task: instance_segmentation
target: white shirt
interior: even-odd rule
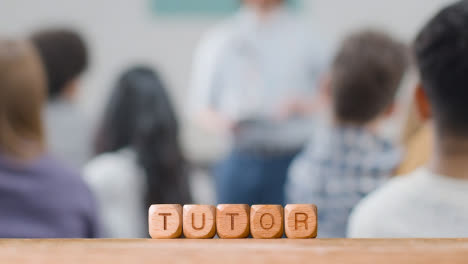
[[[67,164],[76,168],[81,169],[91,157],[91,129],[89,123],[84,117],[84,116],[74,104],[63,100],[58,99],[51,102],[49,102],[45,110],[45,119],[48,148],[51,153],[67,163]]]
[[[319,76],[325,67],[326,56],[319,46],[317,41],[309,37],[315,33],[310,29],[306,29],[300,21],[284,8],[279,8],[264,21],[260,21],[254,11],[244,7],[236,16],[219,25],[204,35],[194,57],[192,88],[193,93],[191,97],[195,112],[205,109],[213,109],[234,121],[257,120],[270,120],[279,112],[279,108],[289,99],[311,97],[315,94]],[[292,130],[304,131],[303,126]]]
[[[455,179],[435,174],[426,169],[420,169],[407,176],[395,178],[363,200],[355,209],[351,216],[347,236],[357,238],[447,238],[468,237],[468,180]]]
[[[193,78],[194,102],[196,107],[212,107],[235,120],[241,120],[253,116],[270,116],[285,99],[296,96],[311,95],[315,92],[318,77],[325,64],[324,52],[319,49],[317,42],[311,39],[312,30],[306,30],[302,23],[284,8],[280,8],[265,21],[260,21],[252,10],[244,8],[236,16],[213,29],[205,34],[195,54]]]
[[[145,174],[138,165],[136,159],[136,155],[131,149],[126,149],[113,153],[103,154],[97,157],[84,167],[84,176],[86,181],[89,185],[97,200],[100,217],[104,230],[104,236],[112,238],[143,238],[148,236],[147,225],[146,226],[147,209],[145,205],[146,183]]]

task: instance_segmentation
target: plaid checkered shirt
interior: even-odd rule
[[[348,218],[353,208],[362,198],[382,184],[393,172],[401,159],[401,151],[389,141],[377,136],[364,128],[332,126],[322,126],[304,150],[291,165],[286,186],[286,198],[289,203],[315,203],[318,208],[318,223],[319,237],[329,238],[338,237],[345,237]]]

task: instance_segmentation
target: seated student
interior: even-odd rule
[[[137,67],[129,70],[122,75],[114,90],[106,111],[96,142],[96,151],[99,155],[86,166],[84,171],[87,180],[98,199],[106,235],[110,237],[130,238],[147,237],[147,217],[149,205],[157,203],[184,204],[192,202],[188,183],[187,168],[178,140],[179,127],[172,105],[162,82],[156,73],[145,67]]]
[[[32,41],[37,48],[44,64],[48,81],[48,92],[49,102],[46,109],[45,115],[47,142],[51,152],[61,159],[65,161],[71,166],[81,169],[91,156],[91,129],[89,124],[83,113],[79,110],[75,103],[76,95],[79,89],[79,77],[86,68],[88,64],[88,56],[86,46],[83,40],[78,33],[69,30],[59,29],[53,29],[37,32],[32,37]],[[70,140],[70,135],[73,135],[73,140]]]
[[[407,51],[404,45],[394,40],[388,35],[375,31],[365,31],[351,35],[345,39],[331,66],[329,77],[324,90],[328,90],[331,95],[332,121],[328,124],[324,124],[314,135],[313,139],[291,165],[286,190],[288,203],[316,203],[319,209],[319,237],[344,237],[346,233],[347,220],[352,209],[359,200],[383,182],[393,172],[400,160],[400,151],[390,142],[378,135],[376,129],[379,124],[391,111],[395,95],[407,65]]]
[[[464,237],[468,236],[468,182],[468,74],[468,1],[460,1],[443,9],[425,26],[418,36],[414,44],[415,57],[420,71],[421,82],[417,92],[417,100],[420,111],[426,118],[433,116],[433,143],[434,149],[427,167],[405,176],[395,178],[363,200],[356,208],[350,220],[348,234],[352,237]]]
[[[79,174],[64,167],[56,160],[47,154],[46,150],[41,117],[41,112],[46,96],[46,81],[40,59],[32,45],[28,42],[8,40],[0,40],[0,213],[0,238],[92,238],[97,236],[97,224],[94,203],[92,196]]]

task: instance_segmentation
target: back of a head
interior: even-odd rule
[[[147,67],[134,67],[122,74],[114,90],[106,110],[96,142],[96,153],[114,152],[124,148],[131,148],[137,153],[138,161],[146,173],[149,191],[147,199],[148,205],[155,203],[184,203],[190,201],[190,195],[187,184],[185,161],[178,140],[179,129],[176,116],[168,95],[163,83],[155,72]]]
[[[43,151],[43,132],[41,116],[41,112],[45,97],[46,83],[42,65],[39,57],[33,46],[29,42],[10,40],[0,40],[0,152],[13,157],[22,159],[31,158]]]
[[[393,101],[408,64],[408,54],[405,45],[396,41],[386,34],[378,31],[364,31],[349,36],[344,41],[332,64],[331,77],[331,84],[334,115],[337,121],[341,123],[349,123],[363,125],[375,119],[389,107]]]
[[[99,138],[96,147],[96,153],[112,152],[127,147],[138,145],[143,138],[154,137],[158,136],[153,132],[165,133],[159,137],[171,137],[178,134],[178,124],[170,101],[164,86],[158,75],[153,71],[146,67],[138,66],[140,67],[134,67],[124,72],[119,79],[114,89],[109,102],[107,106],[102,126],[105,131],[102,138]]]
[[[433,18],[428,22],[416,38],[414,45],[414,50],[421,77],[423,88],[431,104],[431,110],[436,122],[436,126],[439,132],[454,135],[468,137],[468,109],[467,105],[468,101],[468,1],[460,1],[443,9]]]
[[[52,99],[59,97],[62,93],[68,84],[77,78],[87,68],[88,62],[88,52],[84,41],[79,34],[73,31],[64,29],[58,29],[56,30],[47,30],[38,32],[32,36],[32,41],[37,48],[44,64],[48,81],[49,98]]]

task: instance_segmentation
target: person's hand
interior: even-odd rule
[[[305,116],[314,114],[321,110],[325,105],[325,101],[322,96],[318,96],[313,98],[312,97],[298,98],[291,98],[287,100],[280,106],[276,116],[277,120],[284,120],[296,116]]]
[[[201,111],[198,115],[198,120],[202,126],[213,132],[223,134],[235,132],[238,126],[238,122],[228,117],[210,109],[205,109],[207,110]]]
[[[276,118],[280,120],[284,120],[297,115],[302,115],[305,111],[305,106],[306,102],[304,102],[304,100],[296,98],[292,98],[287,100],[281,105],[280,105],[278,113],[277,112]]]

